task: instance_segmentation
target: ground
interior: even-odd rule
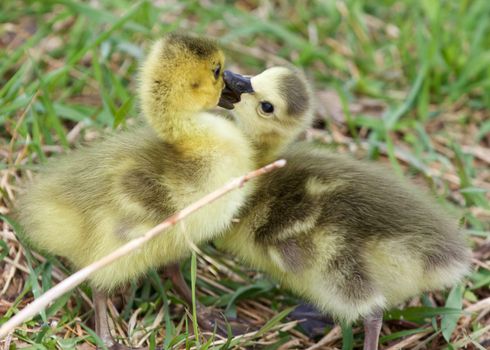
[[[228,69],[254,75],[269,66],[290,62],[304,69],[315,87],[317,100],[316,123],[304,136],[312,142],[324,143],[343,153],[390,164],[394,171],[432,192],[449,212],[461,219],[461,225],[474,252],[474,266],[468,278],[453,290],[424,295],[386,313],[380,345],[385,349],[490,349],[490,63],[490,4],[487,0],[419,1],[382,0],[308,1],[295,3],[291,1],[165,1],[93,0],[89,2],[13,0],[0,3],[0,286],[0,324],[70,273],[61,259],[45,258],[20,246],[14,234],[16,224],[10,217],[20,188],[46,159],[131,125],[139,114],[135,90],[138,65],[151,41],[168,31],[179,29],[216,37],[226,50]],[[171,283],[161,280],[156,271],[115,296],[109,304],[118,335],[124,343],[130,333],[131,345],[156,344],[167,348],[348,349],[362,346],[362,329],[358,324],[342,329],[330,324],[319,339],[307,338],[296,321],[286,316],[300,301],[263,275],[247,268],[208,245],[197,256],[197,297],[204,303],[245,319],[259,329],[241,337],[219,338],[204,334],[193,338],[182,301],[171,291]],[[89,287],[83,285],[51,305],[45,312],[22,325],[0,343],[3,349],[29,347],[40,349],[95,349],[91,324],[92,310]],[[189,282],[193,264],[188,260],[182,268]]]

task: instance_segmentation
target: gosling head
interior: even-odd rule
[[[178,33],[171,33],[154,43],[141,69],[140,88],[141,102],[143,111],[150,120],[163,116],[167,113],[169,117],[174,116],[191,116],[198,112],[215,107],[219,100],[224,85],[223,76],[224,56],[216,42],[210,39]]]
[[[291,142],[312,122],[313,114],[313,103],[312,94],[308,83],[304,75],[297,71],[283,67],[273,67],[251,78],[244,77],[228,71],[223,74],[226,85],[223,96],[235,96],[235,101],[240,100],[234,106],[234,112],[237,124],[258,147],[259,153],[267,153],[269,159],[277,156],[284,147]]]

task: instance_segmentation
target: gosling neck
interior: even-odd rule
[[[196,146],[196,141],[202,139],[206,134],[206,128],[200,124],[199,112],[188,111],[173,107],[170,103],[160,104],[159,108],[153,108],[145,113],[148,123],[155,131],[160,138],[166,142],[171,143],[182,150],[185,150],[191,142],[195,148]]]
[[[253,140],[252,143],[255,151],[257,166],[261,167],[274,161],[278,159],[286,148],[294,140],[275,133],[269,133],[267,134],[263,134],[259,137]]]

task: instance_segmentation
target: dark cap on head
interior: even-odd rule
[[[207,58],[219,50],[218,45],[216,41],[208,38],[194,36],[176,32],[178,33],[173,33],[167,34],[166,38],[168,43],[178,45],[183,47],[192,54],[202,59]]]
[[[293,72],[292,73],[281,76],[279,82],[279,90],[287,105],[287,113],[292,116],[301,114],[305,112],[309,108],[310,102],[310,97],[307,86],[306,87],[306,82]]]

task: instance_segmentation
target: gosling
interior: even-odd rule
[[[251,266],[268,273],[282,284],[326,313],[333,315],[337,321],[350,323],[360,318],[364,320],[365,332],[364,350],[377,350],[383,311],[423,292],[446,288],[460,281],[470,267],[470,252],[460,231],[454,221],[447,217],[433,200],[419,193],[415,187],[402,182],[382,167],[318,149],[304,142],[293,142],[297,134],[312,121],[313,110],[311,89],[302,75],[289,69],[277,67],[251,78],[252,93],[243,95],[234,108],[237,124],[252,142],[259,163],[278,158],[285,158],[288,165],[280,172],[261,177],[246,206],[240,210],[240,219],[215,244],[240,258]]]
[[[81,268],[106,255],[133,238],[138,237],[169,216],[230,180],[253,169],[252,149],[244,135],[233,123],[206,111],[218,104],[224,84],[223,77],[224,55],[213,40],[172,33],[155,43],[142,66],[139,90],[142,111],[147,123],[138,129],[118,134],[98,143],[58,158],[47,165],[20,199],[18,207],[19,219],[28,242],[37,249],[66,258],[77,268]],[[131,280],[139,278],[150,268],[173,263],[187,256],[190,252],[189,241],[195,244],[214,238],[226,229],[252,187],[247,185],[244,189],[229,194],[186,219],[181,225],[156,238],[143,248],[94,273],[90,279],[95,307],[96,332],[108,348],[119,349],[126,348],[115,342],[110,332],[105,301],[109,292]]]

